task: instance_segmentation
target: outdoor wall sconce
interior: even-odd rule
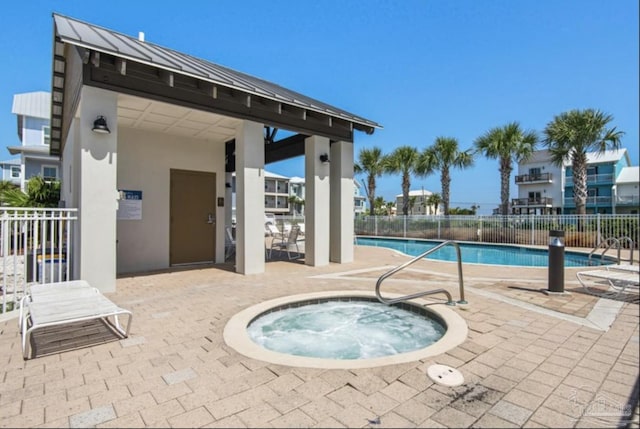
[[[319,157],[320,162],[324,164],[329,164],[330,162],[330,160],[328,154],[324,153],[325,154],[321,154]]]
[[[102,134],[110,134],[110,131],[107,125],[106,119],[102,116],[98,116],[93,125],[92,131]]]

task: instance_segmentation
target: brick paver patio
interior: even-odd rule
[[[639,352],[639,303],[607,300],[580,293],[573,269],[565,269],[567,297],[542,294],[547,285],[547,268],[493,267],[466,265],[463,270],[467,304],[452,307],[469,325],[467,341],[446,353],[426,360],[375,368],[346,370],[289,367],[247,358],[225,344],[222,335],[226,322],[242,309],[272,298],[309,292],[351,289],[373,291],[378,275],[408,259],[387,249],[356,247],[355,263],[313,268],[300,261],[269,261],[265,274],[244,276],[233,273],[230,265],[125,276],[117,280],[117,292],[108,297],[134,313],[131,337],[73,350],[46,348],[35,335],[37,358],[23,361],[16,318],[6,314],[0,321],[0,427],[594,427],[638,426]],[[442,287],[458,297],[457,265],[444,262],[421,262],[384,283],[384,292],[407,293]],[[466,383],[454,388],[434,384],[425,373],[433,363],[448,365],[462,371]]]

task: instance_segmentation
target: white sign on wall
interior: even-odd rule
[[[142,191],[130,190],[119,190],[119,197],[117,215],[117,220],[142,220]]]

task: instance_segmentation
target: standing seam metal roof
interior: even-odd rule
[[[218,85],[225,86],[279,102],[286,103],[297,107],[315,111],[348,121],[374,128],[383,128],[379,124],[262,79],[170,49],[81,21],[53,13],[57,35],[64,42],[154,66],[170,71],[202,79]]]

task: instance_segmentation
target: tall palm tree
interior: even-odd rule
[[[581,110],[575,109],[556,116],[545,127],[543,143],[548,147],[552,162],[557,165],[562,165],[564,160],[570,160],[572,165],[574,200],[576,207],[576,214],[586,214],[587,184],[587,152],[603,153],[608,149],[616,150],[620,148],[621,138],[625,133],[614,128],[606,128],[607,124],[612,121],[613,117],[598,110],[590,109]]]
[[[420,154],[416,148],[408,146],[400,146],[386,157],[385,166],[385,172],[391,174],[401,174],[402,178],[402,185],[403,203],[402,212],[404,216],[407,216],[409,211],[409,193],[411,182],[411,175],[423,176],[429,173],[421,168],[420,159]]]
[[[433,193],[427,197],[427,203],[430,208],[433,207],[433,214],[437,214],[438,208],[439,206],[442,202],[442,198],[440,194],[436,193]]]
[[[474,161],[471,149],[464,151],[458,151],[458,139],[450,137],[437,137],[433,145],[425,149],[422,155],[421,163],[424,163],[423,170],[428,171],[439,170],[441,173],[441,186],[444,214],[447,215],[449,211],[450,193],[450,186],[451,182],[450,169],[453,168],[463,169],[472,166]]]
[[[501,215],[508,215],[509,199],[510,176],[513,169],[513,163],[527,160],[531,156],[535,149],[538,141],[537,133],[533,131],[523,131],[518,122],[513,122],[501,127],[493,128],[480,137],[476,139],[474,143],[478,152],[480,152],[487,158],[499,160],[499,169],[501,180]]]
[[[382,154],[382,150],[378,147],[374,147],[369,149],[365,148],[361,149],[358,158],[358,162],[354,166],[354,172],[366,174],[367,178],[367,183],[364,187],[369,201],[370,215],[375,215],[375,204],[376,178],[381,176],[384,171],[384,157]]]

